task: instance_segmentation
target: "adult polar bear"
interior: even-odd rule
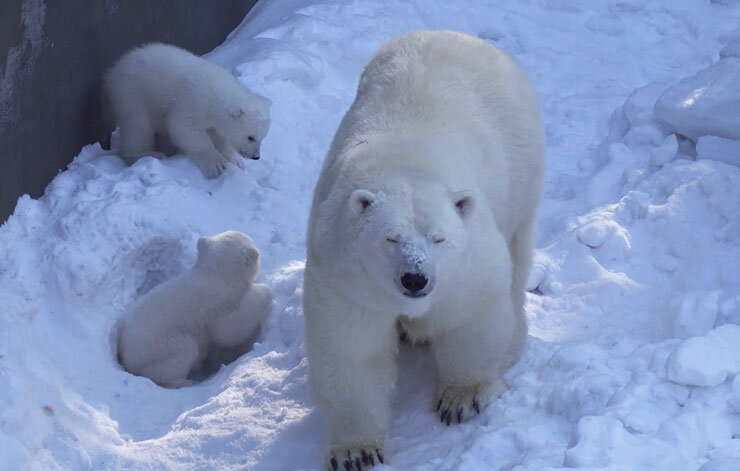
[[[355,100],[337,131],[316,186],[308,231],[304,300],[310,383],[315,398],[328,412],[329,450],[326,457],[328,469],[350,466],[361,469],[383,460],[382,446],[390,420],[390,400],[396,377],[397,323],[414,339],[430,338],[439,371],[439,397],[433,402],[447,424],[468,419],[504,390],[503,373],[518,359],[526,337],[526,321],[523,310],[524,288],[530,264],[534,228],[544,169],[544,140],[536,97],[524,72],[508,55],[478,38],[443,30],[408,33],[385,44],[365,67]]]

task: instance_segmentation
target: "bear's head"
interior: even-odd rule
[[[357,273],[351,285],[370,296],[365,302],[392,308],[411,317],[424,314],[436,300],[450,290],[459,289],[460,271],[466,269],[470,255],[467,221],[474,206],[473,193],[465,191],[452,191],[443,183],[417,175],[402,174],[395,176],[388,176],[372,187],[356,189],[350,193],[345,209],[345,220],[349,228],[342,256],[361,270],[349,268],[348,272]],[[359,285],[357,275],[362,278]]]
[[[209,237],[201,237],[197,243],[198,254],[196,266],[214,272],[214,276],[222,276],[234,280],[239,280],[249,284],[255,279],[260,269],[259,251],[250,237],[238,231],[228,231]]]
[[[224,118],[217,131],[242,157],[254,160],[260,159],[260,151],[261,143],[267,134],[270,126],[270,117],[269,112],[272,102],[266,98],[244,90],[244,94],[233,98],[231,103],[227,103]]]

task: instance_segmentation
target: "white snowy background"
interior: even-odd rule
[[[246,172],[232,167],[219,179],[204,180],[195,166],[181,156],[163,161],[145,157],[130,168],[95,144],[86,147],[37,200],[21,197],[13,215],[0,229],[0,470],[318,470],[323,452],[325,422],[308,397],[301,300],[304,235],[314,182],[336,126],[352,100],[363,65],[384,41],[413,29],[452,29],[480,36],[514,55],[530,73],[541,101],[547,137],[547,176],[540,214],[536,256],[527,301],[531,337],[521,362],[507,374],[512,388],[472,422],[444,427],[431,411],[436,377],[427,351],[404,348],[387,454],[393,465],[377,469],[414,470],[740,470],[740,27],[740,3],[736,0],[413,0],[261,0],[224,44],[205,57],[231,70],[249,88],[272,99],[272,127],[258,162],[246,162]],[[140,293],[188,268],[194,262],[196,238],[229,229],[251,234],[262,250],[262,279],[273,285],[277,302],[254,349],[198,385],[170,391],[122,370],[115,359],[113,326]]]

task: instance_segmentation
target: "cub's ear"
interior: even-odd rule
[[[232,106],[229,110],[229,114],[232,118],[236,118],[237,119],[243,117],[245,113],[245,111],[242,107],[238,106]]]
[[[366,209],[374,203],[375,199],[374,194],[366,190],[362,189],[359,189],[352,192],[350,196],[350,206],[355,215],[359,215],[363,213]]]
[[[453,199],[455,207],[459,214],[463,217],[467,216],[470,213],[474,206],[475,201],[472,192],[466,191],[462,191],[454,194]]]

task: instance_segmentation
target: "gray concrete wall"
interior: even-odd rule
[[[121,53],[136,45],[152,41],[172,43],[198,54],[207,52],[223,42],[228,34],[240,23],[257,0],[0,0],[0,224],[13,211],[18,197],[27,193],[34,197],[40,196],[48,182],[71,161],[83,145],[100,141],[107,145],[110,130],[102,116],[100,91],[102,75]]]

